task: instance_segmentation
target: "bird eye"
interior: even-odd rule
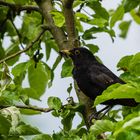
[[[78,51],[77,49],[75,52],[75,55],[79,55],[80,53],[79,49]]]

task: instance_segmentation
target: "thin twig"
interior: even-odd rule
[[[30,11],[34,11],[41,12],[41,11],[38,6],[26,5],[22,5],[24,6],[16,4],[3,1],[4,0],[0,0],[0,5],[9,7],[16,10],[16,11],[20,11],[18,12],[27,10]]]
[[[30,106],[20,105],[12,105],[20,109],[27,109],[31,110],[38,111],[45,113],[55,110],[54,108],[44,108],[36,106],[28,105]],[[0,105],[0,109],[7,108],[7,107],[11,107],[11,105]],[[69,104],[62,105],[61,109],[69,105],[73,105],[71,104],[67,103]]]
[[[23,109],[28,109],[36,111],[45,112],[43,113],[49,112],[55,109],[49,108],[43,108],[35,106],[30,106],[18,105],[14,105],[15,107]],[[6,108],[11,106],[9,105],[0,105],[0,106],[1,109]]]
[[[11,22],[17,34],[19,40],[20,46],[21,44],[22,49],[24,49],[24,47],[21,40],[21,35],[18,30],[16,26],[12,20],[10,19]]]
[[[64,14],[66,25],[66,27],[68,38],[69,47],[68,45],[69,48],[77,47],[79,46],[79,42],[78,37],[76,31],[75,21],[74,17],[73,4],[74,0],[64,0],[62,1],[63,3]]]
[[[1,60],[0,59],[0,64],[4,62],[17,56],[23,53],[24,52],[28,51],[38,40],[39,42],[40,37],[43,35],[46,30],[42,29],[42,30],[34,40],[30,43],[29,44],[26,48],[15,53]]]

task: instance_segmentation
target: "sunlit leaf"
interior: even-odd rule
[[[117,21],[122,20],[122,19],[124,15],[124,9],[122,5],[121,6],[120,5],[112,16],[110,22],[110,27],[112,28],[115,24]]]
[[[64,25],[65,21],[65,19],[62,13],[58,11],[51,11],[52,17],[53,15],[54,22],[56,26],[61,27]]]
[[[133,99],[133,97],[136,101],[140,102],[140,91],[139,87],[136,87],[130,84],[124,84],[122,85],[118,83],[113,85],[112,85],[107,88],[102,94],[103,95],[97,96],[97,98],[95,100],[94,105],[96,105],[104,102],[105,101],[112,99],[118,99],[125,98],[129,98]]]
[[[137,76],[140,76],[140,53],[136,53],[138,54],[134,55],[130,62],[129,69],[131,73]]]
[[[72,75],[72,71],[73,67],[71,59],[68,59],[63,63],[62,67],[61,76],[62,78],[71,76]]]
[[[49,97],[47,103],[48,101],[48,104],[50,108],[58,110],[61,109],[62,105],[62,104],[61,100],[57,97]]]
[[[52,140],[51,136],[46,134],[41,134],[36,136],[31,140]]]
[[[30,87],[34,89],[34,91],[35,89],[38,95],[38,98],[40,98],[43,94],[45,92],[48,80],[48,75],[45,69],[45,67],[40,61],[35,69],[35,67],[34,64],[29,67],[28,72],[28,76]]]
[[[115,123],[112,122],[108,120],[98,120],[94,123],[95,124],[90,127],[90,132],[91,130],[94,134],[96,136],[102,133],[107,132],[112,132],[113,131],[115,127]]]
[[[133,9],[130,13],[132,17],[137,24],[140,24],[140,13],[134,10]]]

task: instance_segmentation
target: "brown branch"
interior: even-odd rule
[[[27,109],[31,110],[38,111],[45,113],[55,110],[54,108],[45,108],[31,105],[27,106],[23,105],[12,105],[14,106],[21,109]],[[70,106],[75,106],[76,104],[77,103],[72,104],[68,103],[69,104],[65,104],[61,106],[61,110],[62,109],[67,106],[72,105]],[[11,107],[11,105],[0,105],[0,107],[1,109],[9,107]]]
[[[74,17],[73,6],[72,8],[74,0],[63,0],[62,3],[63,1],[64,16],[65,16],[66,28],[68,36],[69,48],[78,47],[79,47],[79,43],[78,38],[76,33],[76,29]]]
[[[28,44],[26,48],[15,53],[1,60],[0,59],[0,64],[4,62],[17,56],[23,53],[24,52],[28,51],[38,40],[39,42],[40,37],[43,35],[46,30],[42,29],[42,30],[38,35],[32,42]]]
[[[22,109],[28,109],[36,111],[38,111],[46,113],[51,111],[55,109],[49,108],[43,108],[35,106],[31,106],[17,105],[13,105],[16,107]],[[9,105],[0,105],[0,106],[1,109],[6,108],[11,106]]]
[[[59,49],[72,48],[76,47],[80,47],[80,42],[79,44],[78,36],[76,32],[75,22],[74,17],[74,13],[72,8],[74,0],[62,0],[63,4],[64,13],[66,24],[66,28],[68,37],[66,38],[66,37],[63,30],[55,25],[52,17],[51,12],[51,11],[55,9],[53,9],[52,0],[35,0],[38,5],[42,11],[42,16],[43,14],[45,21],[46,19],[47,24],[50,28],[50,32],[51,32],[55,40],[58,45]],[[85,123],[88,129],[91,125],[89,122],[89,119],[92,113],[96,112],[95,111],[92,107],[92,105],[93,101],[92,101],[82,93],[77,90],[79,88],[75,87],[76,91],[79,101],[84,107],[84,109],[82,113],[84,117]],[[67,39],[68,38],[68,41]]]
[[[20,46],[21,44],[22,49],[24,49],[23,44],[22,46],[21,35],[18,30],[12,19],[10,19],[11,22],[17,34],[19,40]]]
[[[55,25],[51,14],[51,11],[54,10],[52,3],[52,0],[35,0],[38,5],[42,11],[42,13],[46,22],[48,23],[46,24],[50,27],[50,31],[54,38],[56,42],[57,43],[60,50],[64,48],[67,48],[68,47],[67,43],[67,39],[65,34],[63,30]]]
[[[27,5],[22,5],[24,6],[16,4],[3,1],[4,0],[0,0],[0,5],[9,7],[15,10],[20,12],[21,11],[26,11],[24,10],[30,11],[34,11],[41,12],[39,8],[37,6]]]

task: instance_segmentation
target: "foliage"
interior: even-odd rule
[[[64,105],[60,98],[52,96],[47,99],[47,104],[50,108],[44,109],[37,107],[31,106],[31,99],[40,101],[40,98],[45,94],[47,94],[47,88],[53,87],[53,81],[55,77],[54,72],[60,62],[62,62],[61,78],[70,77],[73,67],[70,59],[63,60],[59,53],[60,47],[58,41],[58,34],[54,35],[51,27],[44,27],[45,19],[48,25],[53,22],[50,19],[51,16],[56,30],[61,29],[67,34],[66,25],[66,20],[64,12],[64,7],[60,1],[53,1],[53,10],[46,16],[50,17],[46,19],[39,8],[40,1],[36,0],[35,1],[31,0],[12,0],[2,1],[0,0],[0,39],[0,109],[0,140],[24,140],[26,136],[33,136],[32,140],[81,140],[93,140],[100,139],[100,135],[104,133],[106,137],[103,139],[110,140],[136,140],[140,139],[140,111],[140,106],[132,108],[128,107],[123,107],[115,110],[111,110],[102,120],[92,120],[93,124],[88,131],[85,127],[83,117],[81,117],[83,107],[80,105],[75,103],[71,97],[67,105]],[[140,0],[123,0],[117,8],[109,11],[102,6],[102,2],[99,0],[88,0],[84,1],[80,0],[75,0],[73,4],[74,16],[76,32],[79,38],[81,45],[86,47],[94,53],[98,52],[100,48],[98,45],[88,43],[88,41],[96,39],[96,33],[107,33],[114,42],[115,34],[114,26],[119,25],[120,33],[120,37],[125,39],[133,21],[140,25]],[[94,105],[97,105],[109,99],[122,98],[133,98],[138,102],[140,102],[140,53],[138,53],[121,58],[117,65],[118,69],[123,71],[120,77],[127,83],[123,85],[115,84],[109,87],[99,96],[95,100]],[[24,114],[29,115],[34,115],[43,112],[48,112],[51,111],[54,117],[59,117],[63,126],[62,131],[55,133],[55,132],[51,135],[42,133],[41,131],[27,123],[20,117]],[[72,129],[73,120],[77,112],[81,118],[81,122],[76,128]],[[56,57],[54,63],[51,67],[47,62],[52,54],[52,50],[56,52]],[[8,47],[3,46],[4,41],[8,38],[10,38],[9,45]],[[18,28],[15,22],[17,18],[21,19],[21,26]],[[129,14],[133,20],[124,20],[124,16]],[[23,62],[20,59],[24,57],[21,53],[25,53],[28,59]],[[67,90],[69,96],[73,88],[71,83]],[[26,81],[29,83],[28,87],[24,87],[22,83]],[[87,29],[84,28],[84,24],[89,25]],[[43,61],[45,56],[47,61]],[[42,51],[45,46],[45,52]],[[12,56],[10,59],[7,57]],[[44,30],[43,33],[40,31]]]

